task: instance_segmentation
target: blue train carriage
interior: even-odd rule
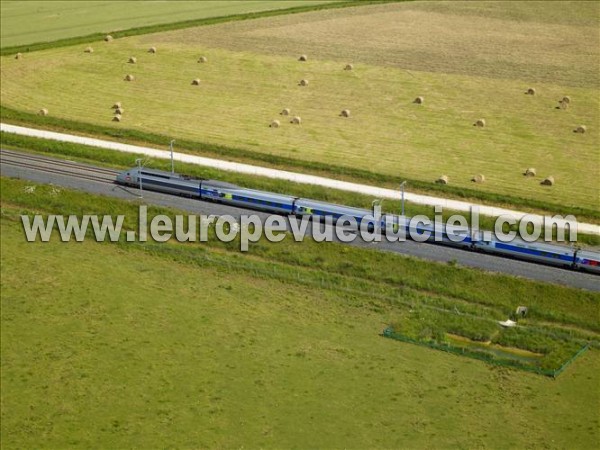
[[[117,175],[117,182],[122,184],[136,187],[144,189],[182,196],[187,196],[196,198],[200,198],[200,185],[203,180],[175,173],[145,168],[133,168],[122,172]]]
[[[430,227],[433,234],[429,240],[444,245],[466,249],[471,249],[473,245],[473,241],[471,235],[471,231],[469,227],[451,226],[444,224],[439,224]]]
[[[406,239],[411,238],[408,234],[408,226],[410,219],[409,217],[391,214],[384,214],[381,221],[381,228],[384,233],[396,234],[398,236],[402,229]]]
[[[301,216],[304,215],[324,217],[330,216],[334,220],[331,222],[335,225],[336,222],[340,217],[345,216],[353,217],[359,226],[360,226],[366,216],[373,216],[373,212],[369,210],[358,208],[328,203],[314,200],[298,198],[296,201],[294,214]],[[372,220],[370,229],[374,229],[373,222]]]
[[[247,189],[225,182],[201,179],[164,171],[137,167],[119,173],[116,178],[117,183],[176,195],[213,201],[240,207],[288,215],[331,217],[334,221],[343,216],[353,217],[359,225],[365,222],[365,216],[372,217],[372,211],[368,210],[262,191]],[[600,253],[588,250],[577,250],[565,246],[549,244],[541,242],[529,243],[519,239],[504,243],[494,238],[484,239],[483,232],[473,236],[467,227],[451,227],[444,225],[409,224],[407,217],[383,215],[380,222],[382,233],[392,231],[396,233],[403,227],[408,239],[412,233],[430,233],[428,242],[481,251],[493,254],[562,267],[583,270],[600,275]],[[373,219],[369,219],[369,230],[374,229]],[[442,241],[436,241],[436,230]]]
[[[578,250],[576,254],[575,260],[576,267],[579,269],[598,274],[600,274],[600,253],[587,250]]]
[[[240,207],[282,214],[294,214],[294,205],[297,198],[292,196],[272,193],[268,192],[242,188],[236,185],[224,182],[212,180],[203,180],[201,184],[200,194],[202,199]]]
[[[474,247],[478,250],[485,252],[497,254],[509,257],[537,262],[556,266],[572,268],[575,264],[575,250],[569,247],[538,242],[529,243],[517,238],[509,242],[504,242],[494,239],[474,242]]]

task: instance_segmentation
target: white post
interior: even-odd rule
[[[170,143],[171,162],[171,173],[174,174],[174,163],[173,148],[173,144],[175,141],[176,140],[171,140]]]

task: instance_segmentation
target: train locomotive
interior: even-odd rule
[[[145,168],[136,167],[117,174],[116,183],[144,189],[220,203],[250,209],[283,215],[322,217],[330,217],[335,220],[343,216],[353,217],[359,226],[371,218],[373,211],[264,191],[248,189],[229,183],[216,180],[195,178],[180,174]],[[600,253],[592,251],[545,243],[531,243],[518,239],[508,242],[503,242],[492,237],[486,237],[482,231],[475,235],[467,228],[445,226],[441,230],[432,225],[410,223],[410,219],[392,215],[382,215],[381,220],[381,228],[384,232],[391,223],[395,230],[403,227],[407,237],[416,234],[430,233],[428,242],[517,259],[600,274]],[[433,240],[437,230],[442,240]]]

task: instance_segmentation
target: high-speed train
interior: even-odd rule
[[[257,190],[248,189],[232,184],[215,180],[195,178],[175,173],[137,167],[119,173],[116,178],[117,183],[145,189],[273,213],[285,215],[320,217],[331,217],[334,221],[343,216],[354,218],[358,226],[373,226],[373,211],[314,200]],[[600,274],[600,253],[592,251],[545,243],[531,243],[518,239],[507,242],[484,236],[483,232],[473,233],[467,228],[444,226],[438,230],[435,225],[414,224],[407,218],[386,214],[381,216],[381,231],[397,231],[403,228],[407,237],[417,234],[429,233],[429,242],[523,260]],[[435,241],[436,231],[440,239]]]

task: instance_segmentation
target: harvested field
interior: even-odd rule
[[[218,25],[219,33],[214,33],[214,27],[203,27],[164,34],[161,40],[167,43],[189,42],[230,50],[271,55],[284,55],[298,59],[300,54],[306,54],[309,61],[328,60],[389,66],[410,70],[529,80],[549,83],[591,87],[600,85],[600,73],[597,69],[600,52],[600,37],[598,30],[599,2],[511,2],[508,8],[504,2],[432,2],[400,2],[396,4],[374,5],[335,11],[325,11]]]
[[[586,16],[595,5],[581,3],[565,8],[552,2],[544,11],[518,3],[513,6],[522,17],[521,22],[504,17],[494,4],[460,4],[452,15],[445,4],[404,3],[337,10],[335,20],[329,11],[235,23],[120,39],[96,49],[94,57],[66,48],[32,53],[19,62],[10,57],[2,58],[3,106],[35,112],[44,104],[59,117],[83,122],[106,123],[105,108],[119,98],[128,106],[127,127],[152,132],[169,129],[173,136],[212,144],[224,145],[298,160],[299,168],[307,161],[356,168],[432,182],[445,173],[455,186],[549,202],[598,209],[596,190],[600,176],[597,160],[598,127],[590,127],[584,137],[572,131],[577,125],[598,123],[600,106],[595,74],[590,75],[597,52]],[[321,27],[351,30],[361,19],[379,24],[386,14],[404,22],[416,16],[430,18],[422,22],[414,46],[425,51],[428,35],[437,30],[456,43],[480,45],[474,34],[488,25],[505,26],[507,31],[482,38],[494,51],[496,61],[484,52],[489,64],[468,65],[459,50],[448,51],[445,70],[455,75],[437,74],[442,68],[422,65],[441,61],[432,52],[400,58],[398,69],[387,67],[381,53],[355,42],[360,57],[345,54],[336,43],[325,40],[320,50],[312,41],[324,38]],[[308,121],[301,127],[282,127],[280,133],[264,133],[264,128],[284,104]],[[540,174],[550,174],[569,183],[559,183],[550,192],[535,183],[524,183],[522,174],[525,167],[536,167]],[[528,35],[532,28],[540,32],[537,43],[517,41],[510,58],[522,58],[522,65],[510,62],[501,50],[512,31]],[[161,49],[160,57],[144,59],[143,64],[128,65],[136,82],[123,83],[122,64],[131,55],[146,52],[151,45]],[[551,66],[561,68],[552,84],[535,81],[536,99],[522,94],[530,84],[516,77],[543,79]],[[202,74],[202,103],[188,95],[190,81]],[[310,25],[316,30],[298,42],[286,44],[286,36]],[[345,105],[361,113],[350,121],[331,121]],[[555,111],[556,101],[568,94],[574,101],[568,111]],[[437,24],[443,18],[465,28],[442,31]],[[587,42],[584,51],[593,56],[578,61],[577,47],[581,39]],[[427,99],[427,108],[416,108],[411,104],[417,93]],[[470,182],[473,175],[484,171],[489,181],[476,185]],[[572,44],[573,49],[564,52],[553,44],[560,38]],[[385,37],[398,30],[394,23],[377,31]],[[474,120],[484,116],[489,126],[475,131]],[[215,64],[197,65],[198,55],[207,54]],[[255,54],[242,48],[246,38],[257,45]],[[342,69],[349,59],[356,65],[351,75]],[[298,89],[297,82],[304,78],[312,82],[308,88]],[[184,118],[193,116],[206,125],[200,128]],[[495,67],[486,78],[480,67]],[[303,52],[309,57],[306,63],[296,61]],[[223,115],[222,111],[235,111],[235,116]],[[342,42],[352,36],[343,32]],[[419,65],[428,71],[411,70]],[[388,86],[398,86],[392,95]],[[471,19],[481,17],[482,25]]]

